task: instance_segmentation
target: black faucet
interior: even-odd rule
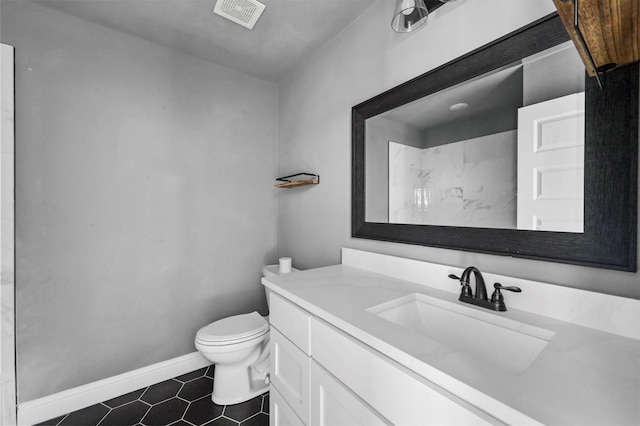
[[[451,274],[448,275],[449,278],[459,280],[462,288],[459,300],[463,302],[483,307],[497,311],[507,311],[503,296],[500,290],[506,290],[516,292],[522,292],[520,288],[513,286],[503,286],[499,283],[494,283],[494,292],[490,300],[488,298],[485,283],[481,273],[475,266],[468,266],[463,272],[461,277]],[[470,285],[470,278],[472,272],[475,278],[475,294],[472,293]]]

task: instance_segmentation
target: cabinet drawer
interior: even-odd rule
[[[285,337],[276,329],[272,328],[270,339],[270,375],[271,383],[298,416],[306,423],[308,423],[309,413],[309,380],[310,358],[305,354]]]
[[[275,327],[292,342],[308,355],[311,355],[310,332],[310,322],[312,315],[276,294],[272,292],[270,295],[270,324]]]
[[[311,367],[311,419],[310,424],[314,426],[338,426],[342,425],[359,426],[378,426],[391,425],[388,421],[336,379],[316,362],[312,360]]]
[[[295,413],[285,400],[275,388],[271,387],[269,396],[270,406],[270,411],[269,422],[270,426],[297,426],[304,425],[304,423]]]
[[[312,322],[313,349],[314,359],[390,422],[396,425],[434,424],[483,425],[501,423],[464,401],[400,365],[383,355],[322,321],[314,318]]]

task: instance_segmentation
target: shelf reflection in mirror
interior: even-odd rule
[[[513,63],[366,120],[366,222],[576,232],[583,232],[584,106],[584,71],[580,58],[569,41]]]

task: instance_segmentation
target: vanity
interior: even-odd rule
[[[508,312],[495,312],[458,301],[460,286],[446,276],[450,273],[461,274],[458,268],[343,248],[342,264],[263,279],[263,284],[270,290],[271,358],[270,420],[272,425],[497,424],[640,424],[640,301],[484,273],[488,287],[496,281],[521,286],[523,293],[505,295]]]
[[[463,285],[473,268],[460,268],[343,248],[341,264],[262,279],[270,292],[271,354],[270,421],[272,425],[474,425],[479,424],[640,425],[640,301],[481,271],[490,293],[494,288],[522,292],[504,294],[506,312],[499,291],[493,298]],[[637,189],[639,64],[628,65],[609,74],[602,88],[587,76],[559,17],[555,13],[352,107],[352,237],[632,272],[637,271]]]

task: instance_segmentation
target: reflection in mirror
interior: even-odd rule
[[[584,67],[570,41],[519,61],[366,120],[365,217],[367,222],[575,232],[583,233],[584,119]]]

